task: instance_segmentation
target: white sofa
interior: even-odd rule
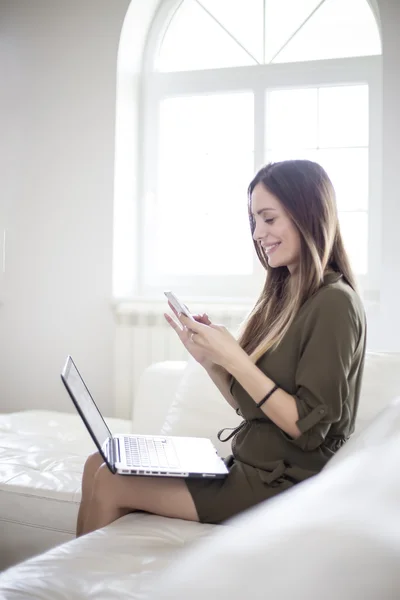
[[[103,529],[77,540],[73,539],[80,492],[80,481],[84,459],[94,446],[76,415],[38,411],[0,415],[0,568],[22,561],[0,573],[0,598],[10,599],[35,598],[69,599],[98,598],[193,598],[242,598],[245,592],[255,598],[332,598],[384,600],[400,598],[400,576],[398,566],[400,554],[400,401],[389,402],[400,395],[400,354],[368,354],[356,434],[338,453],[319,476],[221,526],[204,525],[139,513],[130,515]],[[221,453],[227,454],[230,449],[215,440],[216,431],[223,426],[235,426],[237,418],[202,370],[195,363],[169,362],[151,366],[144,374],[136,397],[133,423],[115,419],[108,419],[111,430],[155,433],[204,435],[213,438]]]
[[[0,415],[0,571],[8,566],[74,538],[76,520],[81,494],[81,479],[85,458],[96,449],[78,415],[53,411],[34,410]],[[129,420],[108,418],[107,422],[112,432],[143,432],[158,433],[164,422],[165,415],[174,397],[177,385],[185,368],[185,362],[162,362],[149,368],[141,379],[134,414],[135,425]]]

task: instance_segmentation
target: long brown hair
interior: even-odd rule
[[[299,263],[294,280],[286,266],[274,268],[269,267],[267,257],[257,241],[253,240],[257,255],[267,274],[263,289],[252,311],[242,326],[239,336],[239,343],[255,362],[269,349],[274,349],[279,345],[301,307],[322,285],[324,274],[328,271],[334,271],[342,274],[345,281],[356,291],[355,279],[343,243],[338,220],[335,192],[332,184],[325,170],[317,163],[306,160],[291,160],[268,164],[260,169],[248,187],[248,207],[251,233],[254,234],[255,224],[251,206],[251,199],[254,188],[260,183],[280,201],[300,234],[301,246]]]

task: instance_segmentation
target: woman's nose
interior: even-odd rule
[[[263,229],[257,224],[254,229],[253,234],[253,240],[255,241],[259,241],[264,237],[265,237],[266,232],[261,230]]]

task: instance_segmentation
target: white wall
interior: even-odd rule
[[[0,213],[7,230],[6,274],[2,282],[0,317],[0,410],[16,410],[29,407],[72,409],[58,374],[68,352],[75,357],[103,410],[110,415],[113,404],[113,347],[114,327],[111,307],[112,272],[113,188],[116,80],[116,66],[119,37],[129,0],[1,0],[0,9]]]
[[[120,31],[130,0],[1,0],[0,10],[0,217],[7,229],[6,273],[0,282],[0,398],[0,410],[16,410],[28,407],[72,409],[59,380],[59,371],[68,352],[74,355],[103,411],[113,413],[113,389],[114,323],[110,307],[112,284],[112,239],[116,78],[116,62]],[[398,172],[398,148],[400,137],[400,71],[398,67],[400,22],[400,3],[396,0],[379,0],[383,35],[384,117],[383,157],[384,163],[383,252],[381,314],[373,316],[370,325],[371,348],[400,350],[400,321],[397,317],[400,291]],[[133,0],[136,6],[149,4],[148,0]],[[151,0],[152,12],[158,0]]]
[[[383,173],[382,272],[381,321],[380,325],[381,335],[381,346],[389,350],[400,351],[400,170],[400,70],[399,66],[400,56],[400,0],[379,0],[382,26],[383,44]]]

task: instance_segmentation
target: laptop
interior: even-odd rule
[[[229,473],[225,464],[218,454],[211,440],[205,438],[165,436],[159,435],[152,436],[148,435],[120,434],[113,435],[106,424],[72,358],[68,356],[61,375],[62,380],[77,410],[100,453],[111,472],[126,475],[196,478],[223,478]]]

